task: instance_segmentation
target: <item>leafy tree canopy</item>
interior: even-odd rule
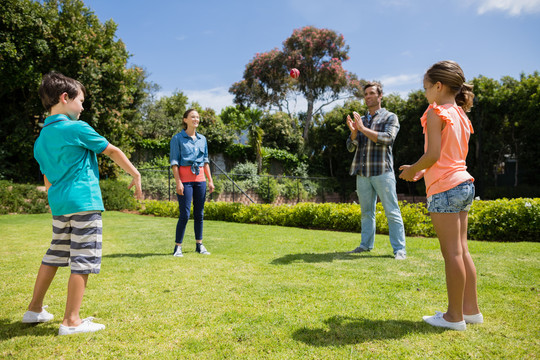
[[[258,53],[246,66],[242,81],[233,84],[229,90],[235,97],[235,103],[244,106],[254,105],[264,108],[290,111],[289,102],[294,94],[302,94],[307,101],[307,109],[303,124],[303,138],[307,140],[313,117],[317,113],[325,106],[339,99],[353,96],[362,97],[361,87],[362,82],[358,80],[357,76],[343,69],[342,63],[348,59],[348,52],[349,48],[345,43],[344,36],[332,30],[316,28],[312,26],[307,26],[301,29],[296,29],[291,36],[284,41],[282,50],[276,49],[263,53]],[[300,76],[294,80],[288,76],[291,68],[297,68],[300,72]],[[314,109],[316,102],[322,102],[318,109]]]
[[[129,153],[130,135],[127,126],[139,116],[138,108],[145,99],[147,86],[145,71],[138,67],[126,67],[129,54],[121,40],[115,40],[116,24],[111,20],[103,23],[79,0],[46,0],[42,2],[27,0],[5,0],[0,3],[0,81],[0,105],[3,109],[0,124],[0,177],[21,181],[37,181],[40,177],[37,163],[33,158],[33,144],[39,132],[39,124],[47,115],[41,104],[37,92],[42,75],[53,70],[77,79],[85,85],[88,93],[81,119],[89,123],[112,143]],[[103,175],[114,175],[117,170],[106,157],[99,157],[100,169]]]

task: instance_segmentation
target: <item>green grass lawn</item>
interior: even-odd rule
[[[205,243],[212,256],[196,254],[192,223],[188,224],[183,258],[172,257],[176,220],[106,211],[103,216],[104,229],[102,273],[90,276],[81,312],[82,317],[93,316],[108,327],[102,332],[61,337],[57,336],[65,305],[68,269],[60,269],[45,300],[55,317],[52,322],[35,326],[20,323],[30,299],[37,271],[51,235],[51,215],[0,215],[0,359],[355,359],[371,358],[378,359],[477,359],[536,359],[540,353],[540,243],[499,243],[470,241],[470,248],[477,267],[480,306],[485,318],[485,324],[469,326],[466,332],[447,331],[424,324],[421,316],[445,310],[446,298],[443,263],[436,238],[407,238],[408,260],[395,262],[387,236],[377,236],[375,249],[367,254],[346,254],[360,243],[360,234],[205,221]]]

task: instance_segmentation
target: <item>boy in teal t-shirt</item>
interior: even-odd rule
[[[121,150],[111,144],[88,124],[78,120],[83,108],[84,97],[86,93],[84,86],[80,82],[55,72],[51,72],[43,77],[39,92],[43,105],[50,113],[34,146],[34,155],[40,166],[48,193],[48,198],[53,218],[53,234],[51,244],[42,261],[37,277],[31,302],[23,318],[23,323],[37,323],[52,320],[53,316],[45,310],[43,299],[59,267],[71,266],[65,314],[58,335],[66,335],[85,332],[92,332],[104,329],[105,325],[94,323],[90,317],[81,321],[79,313],[89,273],[99,273],[101,262],[102,228],[101,213],[104,209],[99,182],[99,174],[96,153],[101,153],[108,156],[125,171],[134,177],[129,189],[135,185],[135,197],[142,198],[140,174]]]

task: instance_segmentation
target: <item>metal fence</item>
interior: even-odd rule
[[[208,200],[250,203],[295,203],[307,201],[324,202],[347,202],[347,199],[343,199],[333,191],[334,179],[326,177],[310,177],[240,174],[229,174],[213,163],[214,167],[212,176],[216,187],[216,192],[207,194]],[[146,198],[160,200],[176,201],[176,186],[171,167],[167,166],[160,167],[139,168],[142,177],[143,189]]]

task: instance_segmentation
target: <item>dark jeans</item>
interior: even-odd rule
[[[191,202],[193,201],[194,232],[196,240],[203,240],[203,216],[206,193],[206,182],[187,182],[183,183],[184,187],[184,195],[177,195],[179,207],[179,219],[177,223],[176,234],[176,243],[181,244],[183,240],[187,223],[189,219],[190,215]]]

